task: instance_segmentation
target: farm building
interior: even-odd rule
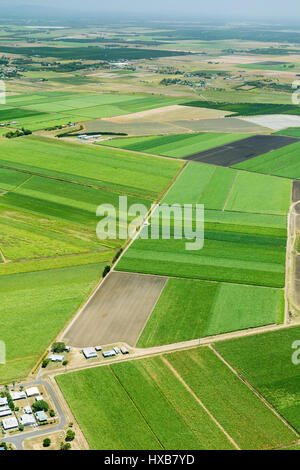
[[[43,396],[41,395],[39,395],[35,397],[35,401],[39,401],[43,400]]]
[[[123,355],[129,354],[129,353],[128,349],[124,346],[123,346],[120,348]]]
[[[0,407],[3,406],[7,405],[8,404],[8,400],[5,396],[4,398],[0,398]]]
[[[37,387],[33,387],[29,388],[25,390],[27,397],[32,397],[40,394],[40,393]]]
[[[86,359],[95,358],[99,357],[97,355],[96,349],[92,347],[86,347],[88,348],[83,348],[82,351]]]
[[[103,351],[103,353],[102,353],[104,358],[111,357],[112,357],[116,356],[116,352],[113,350],[109,350],[107,351]]]
[[[12,418],[7,418],[2,421],[3,428],[7,431],[8,430],[13,429],[18,427],[18,421],[16,417],[10,417]]]
[[[32,414],[32,410],[30,406],[25,406],[23,409],[25,414]]]
[[[22,414],[20,418],[20,423],[24,426],[28,426],[35,425],[36,423],[36,421],[33,415],[31,414]]]
[[[46,413],[43,411],[40,411],[36,412],[36,417],[39,422],[44,422],[48,420]]]
[[[13,401],[18,400],[25,399],[26,397],[26,396],[25,392],[21,391],[22,392],[12,392],[14,391],[10,392],[11,397]]]
[[[64,358],[64,355],[62,355],[52,354],[48,356],[48,360],[49,359],[53,362],[63,362]]]
[[[11,409],[7,406],[6,406],[0,409],[0,417],[3,417],[12,415],[12,413]]]

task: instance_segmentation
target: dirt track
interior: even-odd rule
[[[112,272],[106,279],[90,301],[77,319],[66,333],[65,340],[73,347],[83,347],[124,342],[134,347],[155,305],[165,284],[167,279],[157,276],[142,276],[135,274]]]

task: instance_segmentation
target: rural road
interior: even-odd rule
[[[10,443],[14,445],[17,450],[24,450],[23,444],[26,439],[46,435],[48,435],[50,431],[51,433],[65,429],[66,419],[62,409],[51,386],[46,382],[41,379],[37,379],[36,381],[23,384],[24,387],[31,386],[35,386],[42,385],[46,387],[52,399],[56,409],[59,416],[59,424],[55,426],[50,428],[30,431],[18,434],[14,436],[10,436],[0,439],[3,442]]]

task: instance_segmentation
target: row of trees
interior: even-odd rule
[[[9,139],[14,138],[15,138],[27,135],[31,135],[32,133],[32,131],[28,129],[22,128],[23,129],[18,129],[15,131],[9,131],[9,132],[5,134],[5,137]]]

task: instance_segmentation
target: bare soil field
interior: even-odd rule
[[[183,120],[170,122],[164,121],[144,121],[140,122],[136,121],[124,123],[125,122],[114,122],[100,119],[88,121],[83,123],[85,127],[85,132],[90,133],[100,133],[125,134],[129,136],[143,136],[177,134],[190,132],[245,133],[257,133],[270,132],[270,130],[254,123],[247,122],[241,119],[235,118],[224,118],[206,119]]]
[[[129,114],[110,118],[103,119],[102,120],[119,123],[128,123],[142,120],[148,122],[173,122],[177,120],[192,120],[216,118],[220,118],[233,113],[220,110],[201,108],[196,108],[191,106],[171,105],[172,106],[163,107]]]
[[[157,276],[149,276],[134,274],[116,272],[112,272],[105,280],[77,319],[66,333],[66,339],[67,343],[74,347],[84,347],[117,343],[124,342],[131,346],[135,345],[168,279]]]
[[[130,136],[148,136],[157,135],[178,134],[187,132],[187,128],[164,122],[161,123],[157,122],[144,122],[124,123],[120,123],[112,122],[101,120],[94,120],[92,121],[84,122],[85,132],[90,133],[101,133],[124,134]]]
[[[240,118],[250,123],[259,125],[264,126],[270,129],[279,131],[280,130],[291,127],[300,127],[300,116],[286,115],[277,115],[266,115],[250,117],[246,117]]]
[[[241,119],[232,117],[233,118],[229,118],[206,119],[197,120],[191,121],[174,121],[173,125],[184,127],[193,131],[198,132],[217,132],[240,133],[256,133],[269,132],[271,131],[267,128],[255,123],[247,122]]]
[[[231,166],[236,164],[266,153],[273,150],[278,149],[298,141],[299,139],[290,137],[275,135],[256,135],[248,138],[236,141],[226,145],[185,157],[183,159],[223,166]]]
[[[239,65],[251,63],[252,64],[255,60],[255,63],[259,64],[259,63],[263,64],[266,60],[266,56],[264,55],[257,55],[253,56],[252,54],[239,55],[234,54],[234,55],[219,56],[219,60],[222,60],[222,63]]]

